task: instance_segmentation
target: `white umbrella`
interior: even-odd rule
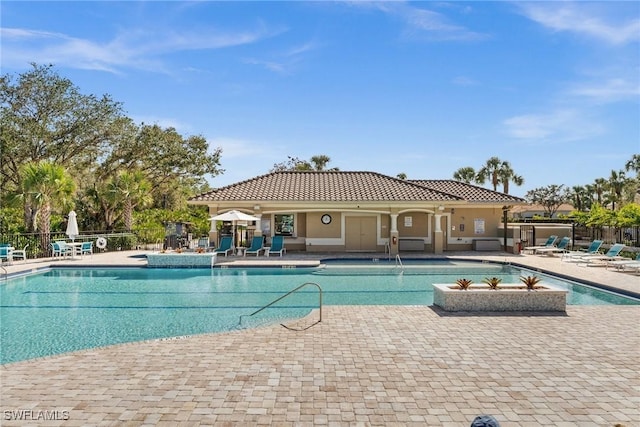
[[[68,216],[68,220],[66,232],[67,235],[73,242],[78,235],[79,235],[79,231],[77,221],[76,213],[73,210],[69,212]]]
[[[234,233],[233,237],[234,247],[236,242],[235,229],[238,221],[258,221],[259,218],[246,214],[240,211],[232,210],[209,218],[209,220],[214,221],[232,221],[234,228]]]

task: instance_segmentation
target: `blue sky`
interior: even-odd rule
[[[54,65],[60,74],[72,80],[85,94],[110,94],[135,121],[174,127],[184,135],[204,135],[212,147],[221,147],[223,174],[209,180],[213,186],[223,186],[265,173],[291,155],[306,160],[319,153],[331,157],[329,166],[347,170],[369,170],[391,175],[405,173],[409,179],[448,179],[461,166],[480,168],[491,155],[509,161],[526,182],[522,187],[511,186],[511,194],[522,196],[531,189],[552,184],[585,185],[622,168],[634,153],[640,153],[640,3],[636,2],[305,2],[301,1],[277,2],[20,2],[2,1],[1,58],[2,74],[28,71],[31,62]]]

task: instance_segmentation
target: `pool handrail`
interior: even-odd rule
[[[268,304],[264,306],[252,313],[248,315],[241,315],[239,318],[239,325],[242,325],[242,321],[243,317],[250,317],[266,309],[290,295],[307,286],[311,285],[317,287],[319,294],[319,320],[316,322],[301,330],[306,330],[318,323],[322,323],[322,288],[316,283],[310,282],[306,282],[276,299]],[[283,324],[280,325],[288,329],[295,330]]]

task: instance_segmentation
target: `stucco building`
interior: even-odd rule
[[[393,254],[404,251],[439,253],[450,250],[471,250],[476,239],[499,238],[504,211],[525,203],[523,199],[477,186],[452,180],[403,180],[373,172],[321,171],[287,171],[270,173],[213,190],[190,199],[189,204],[208,206],[211,216],[230,210],[238,210],[260,218],[255,223],[247,225],[257,235],[271,236],[284,235],[288,251],[325,252],[389,252]],[[213,223],[210,234],[211,241],[217,241],[218,231]]]

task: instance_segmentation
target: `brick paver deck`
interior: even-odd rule
[[[47,421],[46,425],[368,425],[468,426],[477,414],[493,414],[503,426],[612,426],[620,422],[628,427],[640,425],[640,306],[569,306],[566,315],[453,315],[425,306],[361,306],[353,307],[325,307],[323,322],[300,333],[277,326],[169,340],[128,344],[3,365],[1,371],[2,426],[25,425],[24,421],[11,420],[14,415],[49,416],[55,411],[69,420]],[[316,321],[317,312],[298,322],[304,324]]]

